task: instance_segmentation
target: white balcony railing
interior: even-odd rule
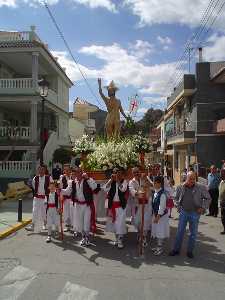
[[[30,171],[32,166],[32,161],[0,161],[0,171]]]
[[[33,162],[31,161],[0,161],[0,177],[3,178],[29,178],[32,174],[32,170]]]
[[[36,41],[41,42],[40,38],[39,38],[35,32],[31,31],[17,32],[13,32],[1,31],[0,34],[0,43],[3,42],[23,42]]]
[[[15,79],[0,79],[0,89],[28,89],[33,88],[33,82],[32,78],[17,78]]]
[[[23,139],[21,140],[29,139],[30,137],[30,127],[23,127],[17,126],[19,127],[5,126],[1,126],[0,129],[0,138],[18,139]]]

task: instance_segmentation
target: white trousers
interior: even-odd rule
[[[127,213],[130,214],[131,218],[132,217],[133,220],[135,216],[135,210],[136,206],[135,203],[135,199],[131,196],[129,196],[127,204]]]
[[[91,216],[91,211],[90,207],[85,204],[83,205],[76,203],[75,202],[74,219],[74,230],[78,232],[83,233],[89,234],[90,230]]]
[[[51,235],[51,231],[53,230],[53,226],[56,228],[54,229],[58,231],[60,222],[60,217],[55,207],[53,208],[49,207],[51,208],[48,208],[47,213],[47,222],[48,234]]]
[[[64,199],[63,202],[63,216],[65,225],[70,225],[72,224],[71,219],[70,206],[71,208],[71,199]]]
[[[152,231],[151,233],[153,238],[163,239],[168,238],[169,238],[170,234],[169,221],[169,217],[168,213],[161,217],[158,224],[154,223],[154,218],[153,216],[152,225]]]
[[[144,231],[146,232],[150,230],[151,229],[152,215],[152,208],[150,204],[148,203],[149,204],[145,204],[144,209]],[[134,225],[137,231],[139,231],[141,226],[142,216],[142,204],[138,205],[136,213],[134,219]]]
[[[111,216],[107,216],[106,229],[107,232],[112,232],[118,235],[123,235],[127,233],[126,220],[126,208],[124,209],[120,207],[115,209],[116,212],[116,216],[115,221],[114,223]]]
[[[45,199],[42,199],[34,197],[33,202],[32,220],[32,223],[35,224],[39,224],[43,225],[46,220],[46,210]]]
[[[75,213],[76,206],[74,202],[74,205],[72,201],[70,201],[70,217],[71,225],[73,230],[76,231],[75,217],[76,211]]]

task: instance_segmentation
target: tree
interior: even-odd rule
[[[149,134],[150,131],[157,126],[158,121],[159,121],[163,114],[163,111],[159,109],[156,109],[150,108],[145,114],[143,118],[137,122],[136,123],[136,131],[142,131],[144,135],[145,134]]]
[[[53,162],[57,162],[62,164],[69,163],[71,162],[72,150],[70,150],[63,148],[58,148],[60,149],[56,149],[53,155]]]
[[[156,127],[158,122],[161,118],[163,114],[163,111],[159,109],[156,109],[150,108],[145,114],[142,119],[135,123],[134,127],[128,128],[127,129],[126,125],[124,121],[121,122],[121,135],[124,136],[137,134],[141,131],[145,136],[149,134],[152,129]]]

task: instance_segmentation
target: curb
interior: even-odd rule
[[[21,229],[22,228],[31,223],[32,219],[27,219],[27,220],[20,222],[12,226],[8,229],[4,230],[5,231],[0,232],[0,239],[2,239]]]

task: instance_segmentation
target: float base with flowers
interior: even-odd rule
[[[80,154],[81,160],[81,166],[90,176],[96,180],[104,180],[108,178],[114,168],[121,168],[127,171],[127,176],[131,178],[131,169],[135,166],[139,166],[144,168],[144,157],[145,153],[149,153],[152,148],[147,138],[143,137],[140,132],[140,134],[115,140],[106,141],[106,140],[98,138],[94,140],[85,135],[80,139],[76,141],[73,150],[76,155]]]

